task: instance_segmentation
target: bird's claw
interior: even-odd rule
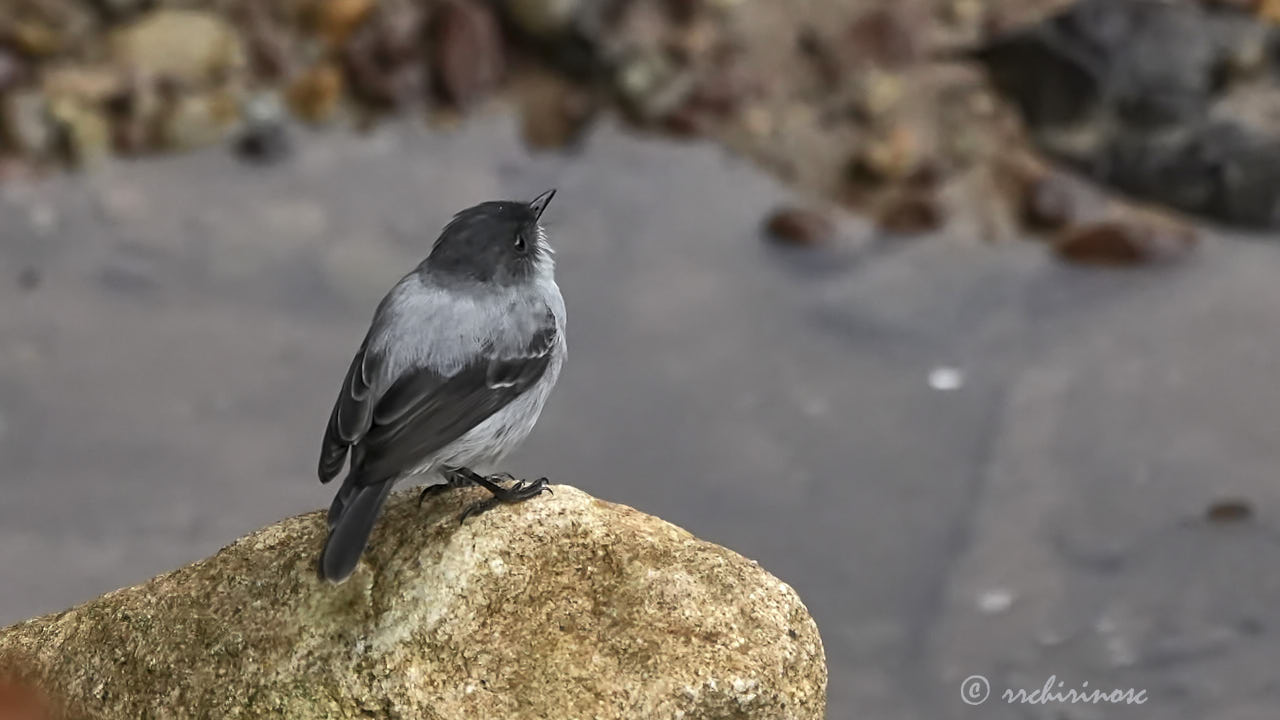
[[[509,488],[505,488],[489,479],[496,476],[490,476],[486,481],[478,483],[493,493],[491,497],[472,505],[462,512],[459,518],[460,525],[469,517],[481,514],[501,504],[515,504],[535,497],[543,492],[553,492],[546,477],[539,478],[531,482],[524,480],[518,480],[515,485]]]
[[[419,508],[428,497],[433,496],[453,486],[448,483],[438,483],[424,487],[420,493],[418,499],[417,504]]]

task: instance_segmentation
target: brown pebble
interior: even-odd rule
[[[889,9],[882,8],[870,11],[858,17],[848,28],[846,38],[852,52],[873,63],[888,67],[900,66],[911,62],[919,56],[915,29],[910,27],[902,12]]]
[[[1210,504],[1205,511],[1204,516],[1207,521],[1214,524],[1233,524],[1247,521],[1252,519],[1254,512],[1250,502],[1243,499],[1223,499]]]
[[[771,239],[781,244],[796,246],[814,246],[828,242],[835,233],[834,223],[826,216],[813,210],[793,207],[784,207],[774,211],[766,221],[765,228]]]
[[[598,103],[589,91],[557,75],[547,74],[527,76],[521,86],[522,94],[522,136],[528,146],[535,149],[557,149],[572,145],[581,137],[598,110]]]
[[[237,20],[245,38],[252,69],[257,76],[270,80],[277,80],[286,76],[290,65],[288,42],[284,29],[276,25],[266,7],[260,3],[247,3],[234,10],[233,17]]]
[[[831,88],[837,87],[842,79],[844,63],[832,47],[828,40],[812,27],[807,26],[800,28],[797,38],[797,49],[808,59],[824,86]]]
[[[915,190],[930,192],[935,191],[943,179],[943,172],[935,160],[924,159],[912,173],[905,178],[905,184]]]
[[[423,95],[426,64],[422,56],[423,13],[416,4],[386,2],[374,8],[368,17],[351,34],[340,55],[346,72],[347,87],[357,98],[375,107],[396,108],[408,106]]]
[[[702,8],[703,4],[702,0],[666,0],[665,4],[668,14],[678,23],[689,23],[697,16]]]
[[[1198,238],[1193,228],[1167,221],[1150,221],[1137,218],[1121,218],[1101,221],[1067,228],[1056,239],[1053,245],[1056,254],[1063,260],[1077,264],[1107,266],[1133,266],[1175,259],[1185,254],[1197,244]]]
[[[357,27],[366,19],[375,6],[375,0],[326,0],[317,8],[317,23],[319,32],[335,47],[340,47]]]
[[[714,115],[721,117],[727,117],[741,107],[744,101],[759,94],[761,86],[759,79],[751,74],[740,53],[727,51],[718,56],[706,71],[701,73],[691,98],[692,103]]]
[[[876,185],[905,179],[916,173],[924,159],[917,135],[904,125],[897,125],[880,135],[869,139],[857,152],[849,164],[846,174],[847,179],[856,184],[867,184]]]
[[[308,70],[287,90],[287,99],[290,107],[295,114],[309,122],[320,123],[331,117],[341,96],[343,85],[343,77],[339,68],[331,64],[322,64]]]
[[[668,133],[681,138],[691,138],[703,136],[706,131],[706,119],[696,109],[689,105],[685,105],[662,119],[662,126]]]
[[[877,224],[881,230],[896,234],[915,234],[932,231],[940,227],[945,217],[945,213],[936,196],[931,193],[916,191],[914,192],[899,192],[889,197],[879,209],[876,216]]]
[[[16,55],[0,44],[0,93],[4,93],[20,84],[28,73],[24,63]]]
[[[432,54],[432,66],[435,91],[441,100],[460,108],[466,108],[491,93],[501,81],[504,71],[504,43],[498,22],[489,6],[478,2],[446,2],[436,10],[431,20]]]

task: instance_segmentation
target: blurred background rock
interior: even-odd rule
[[[54,610],[200,557],[251,529],[328,502],[310,471],[335,384],[378,297],[425,249],[452,212],[480,200],[562,188],[551,218],[570,314],[571,365],[538,430],[512,467],[641,508],[757,559],[797,588],[821,625],[830,664],[831,717],[964,717],[959,680],[980,672],[998,686],[1039,687],[1050,674],[1096,686],[1147,687],[1152,700],[1133,717],[1268,717],[1275,689],[1265,670],[1280,652],[1270,621],[1280,590],[1265,569],[1280,559],[1275,540],[1276,315],[1277,225],[1276,4],[1265,0],[493,0],[0,0],[0,271],[0,481],[0,623]],[[985,717],[1025,717],[1026,708],[989,706]],[[1048,708],[1084,719],[1106,708]]]

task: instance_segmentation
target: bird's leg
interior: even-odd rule
[[[476,484],[476,478],[480,478],[481,476],[465,467],[445,466],[441,468],[441,473],[446,482],[433,484],[426,487],[421,491],[418,501],[419,507],[429,497],[449,489],[466,487]]]

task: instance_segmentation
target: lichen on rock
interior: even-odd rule
[[[746,558],[634,509],[601,501],[569,486],[554,486],[555,494],[457,522],[459,511],[483,493],[461,490],[418,508],[412,490],[393,495],[361,565],[347,582],[334,586],[319,580],[314,563],[326,530],[322,512],[290,518],[241,539],[212,557],[74,608],[0,630],[0,675],[23,677],[35,690],[87,720],[158,717],[421,718],[663,718],[808,720],[825,716],[826,668],[817,628],[795,591]]]

